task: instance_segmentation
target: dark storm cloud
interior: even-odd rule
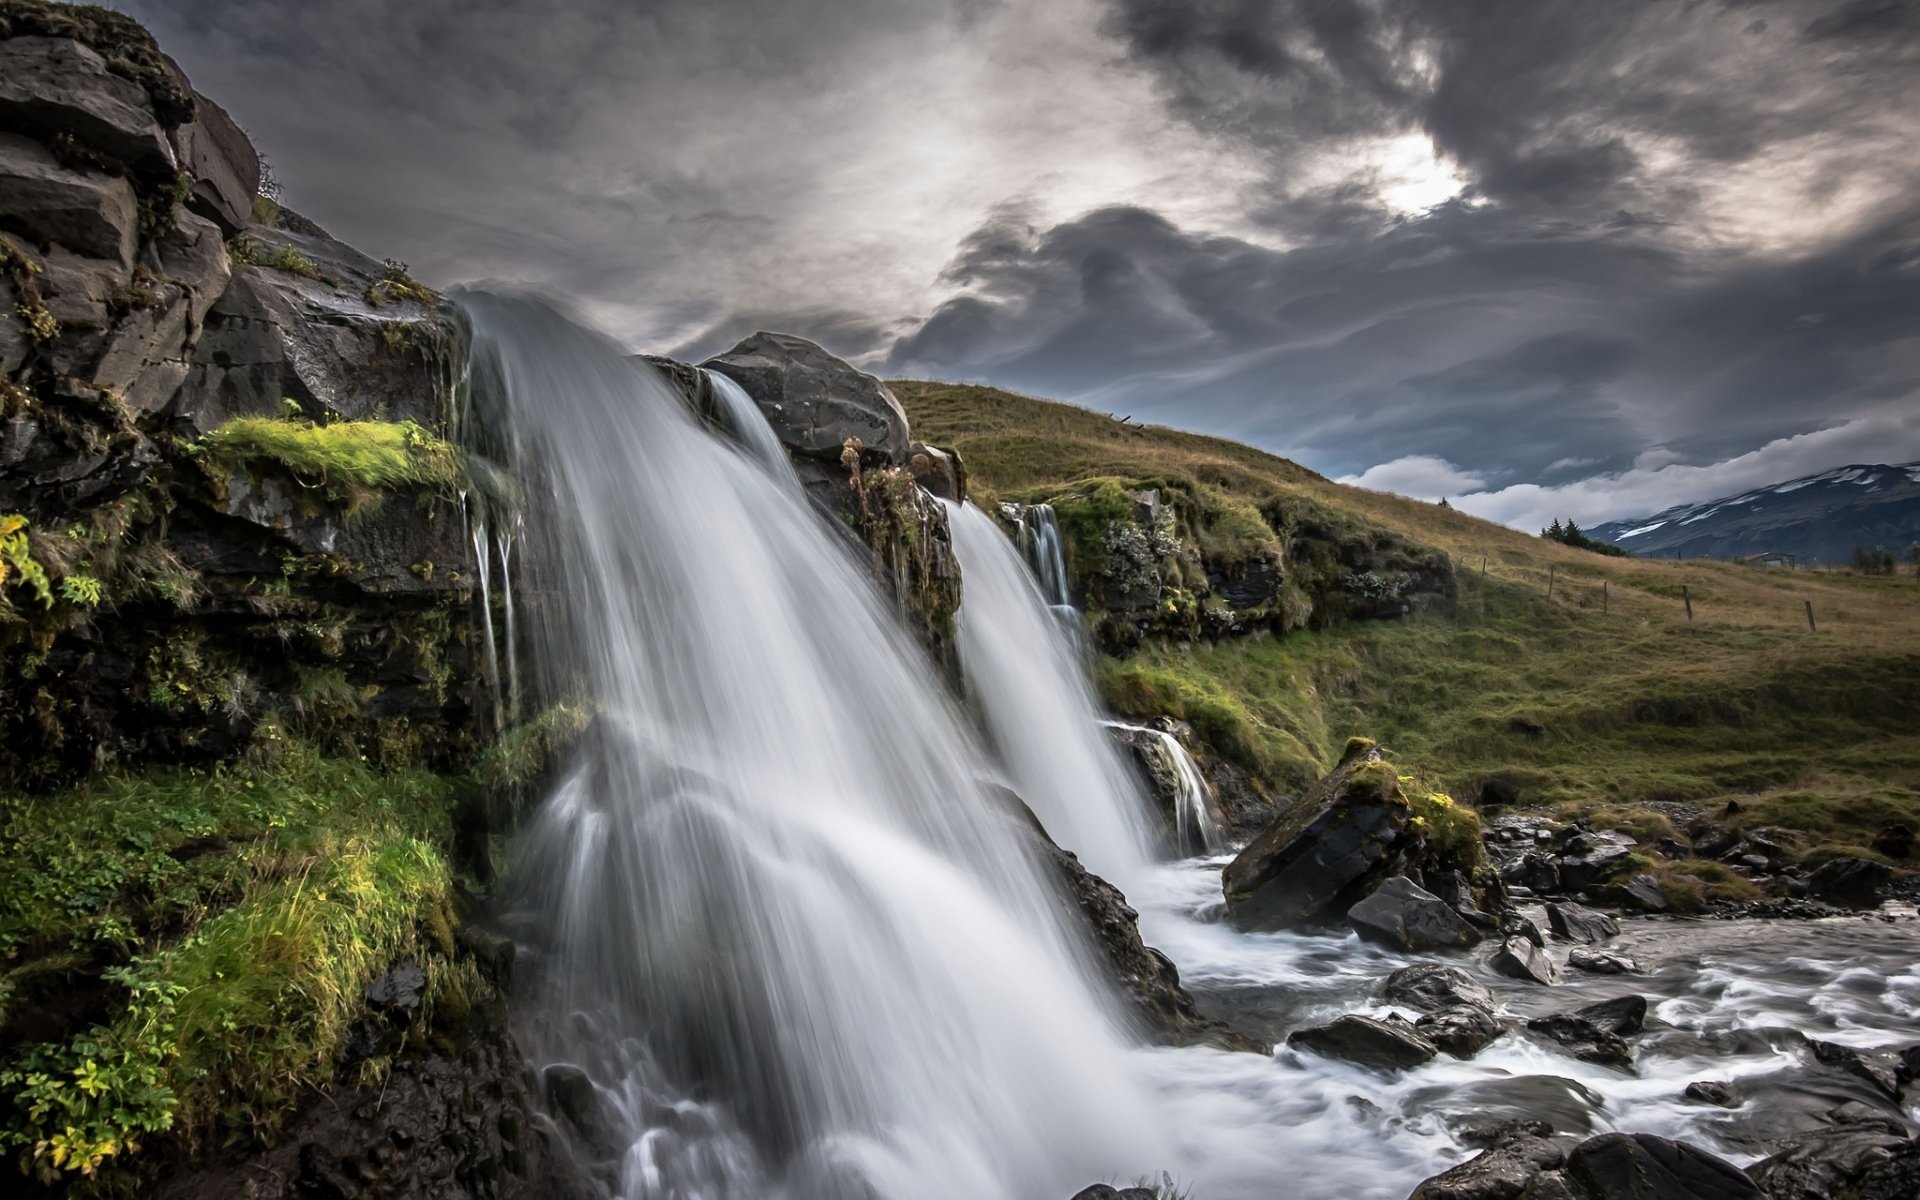
[[[1525,504],[1660,505],[1670,491],[1873,445],[1882,456],[1917,458],[1920,300],[1920,5],[1879,0],[861,0],[590,0],[554,6],[515,0],[126,1],[273,156],[294,203],[374,253],[407,258],[426,279],[519,278],[566,294],[635,346],[701,357],[760,327],[791,329],[878,369],[989,381],[1250,440],[1383,486],[1510,490],[1482,510],[1527,524]]]

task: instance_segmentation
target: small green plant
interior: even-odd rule
[[[92,1176],[108,1158],[137,1151],[142,1137],[171,1128],[178,1097],[167,1081],[169,1067],[176,1053],[174,1007],[187,990],[183,984],[145,977],[138,963],[104,972],[103,979],[126,989],[128,999],[120,1019],[111,1027],[97,1027],[65,1043],[42,1044],[29,1049],[11,1068],[0,1072],[0,1086],[11,1093],[26,1122],[23,1127],[0,1129],[0,1144],[19,1149],[44,1182],[53,1182],[62,1172]]]
[[[28,520],[19,514],[0,514],[0,587],[11,582],[31,589],[43,606],[51,607],[53,599],[48,578],[44,569],[33,557],[27,534]]]
[[[363,295],[369,305],[377,308],[388,303],[408,301],[431,306],[438,300],[438,294],[410,277],[407,264],[395,259],[386,259],[383,264],[383,277],[369,286]]]
[[[69,603],[85,607],[96,607],[102,600],[102,586],[100,580],[90,575],[78,574],[70,574],[61,579],[58,586],[61,597]]]

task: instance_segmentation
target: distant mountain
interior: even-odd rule
[[[1850,563],[1855,547],[1883,546],[1903,560],[1908,546],[1920,537],[1920,462],[1897,465],[1851,465],[1708,502],[1674,507],[1647,518],[1604,524],[1585,530],[1590,537],[1615,544],[1641,556],[1730,558],[1765,553],[1794,554],[1804,563]]]

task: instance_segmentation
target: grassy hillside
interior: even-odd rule
[[[1779,571],[1710,562],[1616,559],[1566,547],[1438,506],[1338,485],[1293,463],[1226,440],[1125,422],[1070,406],[973,386],[894,381],[918,438],[960,450],[979,498],[1036,501],[1069,494],[1086,479],[1190,482],[1228,502],[1267,514],[1312,512],[1325,528],[1370,529],[1447,555],[1457,591],[1451,601],[1392,621],[1328,621],[1284,633],[1197,640],[1155,639],[1100,664],[1107,700],[1125,713],[1185,716],[1214,750],[1242,762],[1279,790],[1293,790],[1333,763],[1349,735],[1374,735],[1427,776],[1462,798],[1516,793],[1521,801],[1607,815],[1659,834],[1672,814],[1717,813],[1736,797],[1744,809],[1736,824],[1784,826],[1811,856],[1862,843],[1891,820],[1920,826],[1920,585],[1913,579]],[[1820,629],[1808,631],[1805,602],[1812,601]]]

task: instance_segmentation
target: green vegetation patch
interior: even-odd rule
[[[263,463],[275,464],[348,500],[364,500],[369,494],[415,484],[450,492],[464,477],[463,456],[458,449],[415,422],[343,421],[322,425],[290,418],[243,417],[230,420],[195,443],[198,451],[217,463],[235,467]]]
[[[109,776],[51,796],[0,798],[0,1024],[13,1048],[0,1064],[0,1143],[41,1174],[93,1173],[162,1132],[191,1145],[263,1135],[288,1110],[303,1086],[329,1079],[369,978],[399,958],[414,955],[434,974],[447,972],[453,874],[446,856],[460,781],[422,771],[382,772],[295,745],[270,764]]]

